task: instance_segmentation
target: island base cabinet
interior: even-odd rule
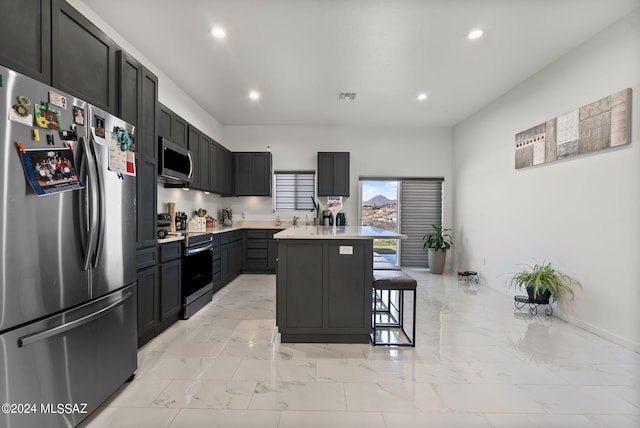
[[[368,343],[371,326],[372,279],[372,240],[320,240],[316,239],[304,240],[280,240],[278,244],[276,319],[282,342],[315,343]]]

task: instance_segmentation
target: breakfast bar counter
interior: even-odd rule
[[[276,303],[276,321],[282,342],[361,343],[368,343],[371,330],[372,280],[373,264],[373,239],[407,239],[404,235],[372,227],[344,226],[339,227],[307,226],[292,226],[274,235],[278,242],[278,257]]]

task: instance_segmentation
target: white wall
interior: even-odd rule
[[[350,151],[350,196],[343,201],[348,224],[358,224],[359,176],[420,177],[441,176],[445,178],[445,202],[451,199],[451,178],[452,158],[450,129],[405,128],[387,127],[296,126],[223,126],[223,140],[225,145],[235,151],[265,151],[269,145],[273,156],[273,170],[317,170],[317,151]],[[233,198],[231,205],[235,215],[245,211],[248,217],[264,219],[274,218],[272,198]],[[453,215],[449,204],[445,204],[444,220],[448,225]],[[327,202],[323,197],[321,202]]]
[[[581,282],[574,300],[556,305],[556,312],[560,317],[627,346],[640,350],[640,226],[640,142],[638,136],[640,115],[640,9],[631,14],[523,83],[454,128],[454,218],[455,232],[459,244],[456,250],[460,268],[478,270],[485,284],[511,295],[516,293],[505,288],[505,281],[520,264],[548,261]],[[630,145],[606,151],[520,170],[514,170],[514,141],[516,133],[628,87],[632,87],[632,141]]]

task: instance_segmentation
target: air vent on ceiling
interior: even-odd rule
[[[339,93],[339,95],[338,99],[341,101],[354,101],[356,97],[356,92],[346,93],[342,92],[344,93]]]

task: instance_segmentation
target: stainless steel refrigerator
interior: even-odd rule
[[[134,128],[123,121],[76,98],[0,66],[0,406],[0,428],[76,426],[133,375],[137,367],[135,236],[135,176],[131,162],[135,156]]]

